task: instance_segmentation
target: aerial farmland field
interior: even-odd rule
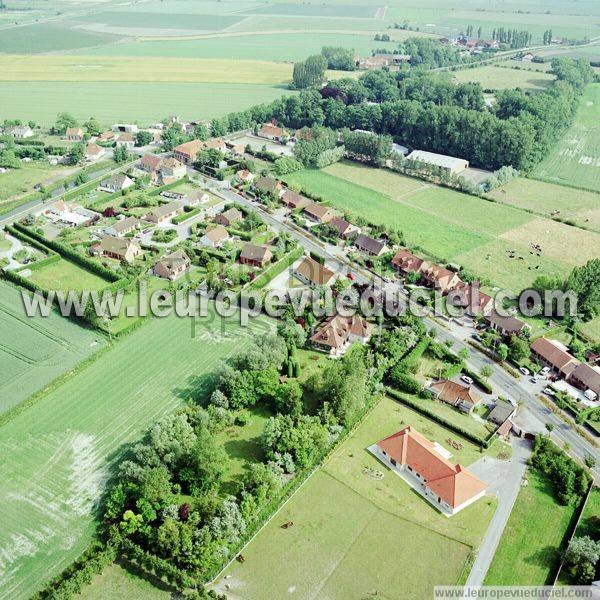
[[[436,583],[451,585],[464,580],[466,563],[473,548],[478,545],[496,506],[495,498],[486,497],[449,519],[439,513],[371,455],[365,448],[409,423],[430,438],[446,445],[449,432],[388,398],[383,398],[358,428],[334,453],[244,550],[245,563],[233,562],[216,583],[217,590],[225,591],[225,583],[235,597],[245,600],[285,597],[289,594],[304,598],[328,598],[332,599],[376,597],[395,598],[400,588],[406,598],[430,598],[432,591],[431,569],[436,573]],[[467,465],[481,456],[474,446],[462,440],[463,448],[452,459]],[[384,471],[383,479],[375,480],[369,476],[369,469]],[[295,525],[289,529],[282,528],[281,524],[290,521]],[[276,564],[277,577],[267,576]],[[410,540],[410,544],[398,544],[398,540]],[[390,544],[395,546],[394,552],[389,552]]]
[[[209,318],[198,321],[192,336],[191,319],[175,318],[153,320],[114,345],[89,365],[46,394],[36,403],[0,428],[0,449],[4,458],[0,467],[0,496],[3,508],[0,518],[0,598],[13,600],[30,597],[49,578],[70,563],[89,543],[96,527],[94,509],[114,462],[125,444],[139,438],[152,424],[186,400],[202,397],[207,375],[225,358],[238,351],[258,332],[269,327],[266,321],[254,321],[251,328],[241,330],[234,319]]]
[[[20,291],[4,281],[0,281],[0,329],[2,333],[0,344],[0,414],[5,412],[73,367],[83,359],[104,346],[105,342],[104,338],[96,332],[85,329],[53,311],[48,318],[39,317],[31,319],[24,316]]]
[[[286,176],[286,181],[299,184],[309,191],[324,197],[332,206],[361,216],[375,223],[384,223],[403,231],[408,245],[418,247],[425,253],[444,260],[458,263],[483,277],[489,278],[491,284],[518,291],[530,284],[539,273],[567,275],[573,266],[582,264],[595,256],[600,235],[590,231],[584,231],[507,206],[446,189],[388,172],[346,162],[342,162],[322,170],[305,170]],[[540,243],[543,248],[543,256],[532,256],[529,243]],[[522,259],[510,258],[510,250],[515,250]]]
[[[501,67],[493,65],[455,71],[453,75],[459,83],[474,82],[480,82],[483,88],[493,90],[511,89],[518,87],[528,90],[539,90],[548,87],[555,78],[553,75],[545,73],[520,69]]]
[[[553,149],[548,157],[534,169],[532,176],[545,181],[568,185],[578,188],[600,191],[600,84],[596,83],[588,86],[583,95],[573,124],[566,132],[563,137]]]

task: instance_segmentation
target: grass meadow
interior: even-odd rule
[[[444,440],[453,435],[388,398],[384,398],[353,433],[244,550],[245,563],[231,563],[222,579],[215,583],[222,591],[226,582],[234,597],[244,600],[285,597],[292,594],[304,598],[344,599],[373,597],[394,598],[403,589],[403,597],[419,599],[431,597],[434,582],[430,573],[436,572],[435,584],[454,584],[464,579],[470,554],[480,541],[495,509],[495,499],[486,497],[450,519],[439,513],[399,478],[367,452],[368,446],[410,422],[427,436],[449,446]],[[467,465],[481,455],[465,440],[463,450],[454,458]],[[365,467],[384,471],[384,479],[376,480],[364,472]],[[286,521],[294,521],[294,526],[288,529],[280,528]]]
[[[600,232],[600,194],[577,189],[528,178],[518,177],[505,185],[492,191],[489,195],[495,200],[515,207],[533,211],[541,215],[550,217],[554,216],[561,219],[571,220],[578,225]]]
[[[105,343],[103,338],[96,332],[82,328],[70,320],[64,318],[57,312],[52,312],[48,318],[29,318],[25,316],[19,289],[0,280],[0,329],[2,333],[0,341],[0,414],[5,412],[73,367],[80,361],[102,347]]]
[[[549,585],[560,560],[560,551],[576,508],[574,505],[562,506],[555,500],[549,482],[534,471],[529,471],[527,475],[528,485],[521,488],[485,580],[485,585]]]
[[[573,124],[566,132],[563,137],[553,149],[548,157],[533,170],[532,177],[553,183],[563,184],[579,188],[600,191],[600,84],[596,83],[589,85],[585,91]]]
[[[299,184],[309,191],[320,195],[334,207],[359,215],[372,222],[390,225],[402,231],[408,245],[441,260],[457,263],[477,274],[490,280],[492,285],[520,291],[542,273],[567,275],[573,266],[583,264],[596,255],[600,237],[596,232],[584,231],[508,206],[429,184],[393,173],[348,162],[341,162],[321,170],[305,170],[286,176],[286,181]],[[543,251],[541,258],[531,253],[529,243],[540,243]],[[519,258],[510,258],[510,250],[514,250]]]
[[[61,290],[65,291],[72,290],[80,291],[85,290],[99,290],[108,286],[111,282],[85,269],[71,261],[62,258],[58,261],[53,263],[45,264],[38,268],[34,263],[31,267],[25,267],[31,270],[31,274],[27,278],[45,290]]]
[[[479,82],[484,89],[496,90],[511,89],[518,87],[527,90],[539,90],[548,87],[555,77],[551,74],[493,66],[484,66],[452,72],[453,76],[459,83],[474,82]]]
[[[28,598],[50,578],[76,558],[91,540],[97,524],[95,508],[113,464],[119,457],[124,445],[137,439],[160,418],[188,399],[202,397],[206,389],[207,377],[221,361],[242,349],[255,334],[268,328],[268,322],[261,320],[253,322],[250,328],[242,330],[234,319],[226,320],[213,316],[194,323],[189,319],[173,317],[153,320],[116,343],[90,364],[50,391],[24,412],[17,415],[0,429],[0,451],[4,459],[0,465],[0,498],[3,508],[0,517],[0,598],[14,600]]]

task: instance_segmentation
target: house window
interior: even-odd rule
[[[438,503],[441,503],[441,497],[440,499],[439,495],[437,499]]]
[[[385,456],[387,456],[387,453],[386,452],[382,450],[382,454]]]
[[[410,472],[414,471],[413,470],[412,467],[409,466],[407,467]]]
[[[396,466],[397,464],[395,459],[391,458],[390,460],[391,460],[392,465]]]

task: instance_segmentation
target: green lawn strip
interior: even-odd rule
[[[79,291],[86,290],[98,290],[103,288],[111,283],[104,279],[66,259],[61,258],[59,261],[51,264],[46,264],[40,268],[35,268],[32,264],[31,275],[27,278],[45,290],[60,290],[64,291],[73,290]]]
[[[560,561],[560,548],[564,541],[576,509],[574,505],[562,506],[555,500],[550,483],[535,470],[529,470],[527,474],[528,485],[521,488],[491,565],[485,580],[485,585],[548,585]]]
[[[97,525],[93,511],[95,503],[102,492],[112,464],[118,459],[125,445],[137,439],[162,417],[189,398],[201,398],[206,391],[207,378],[222,361],[245,346],[257,332],[271,327],[266,320],[254,320],[249,328],[241,329],[235,317],[225,320],[211,312],[210,317],[195,321],[194,330],[190,319],[173,317],[149,320],[146,325],[120,340],[80,370],[13,417],[0,428],[0,450],[5,459],[0,466],[0,497],[4,506],[0,518],[0,546],[7,549],[11,564],[1,583],[2,589],[12,597],[29,597],[47,580],[73,561],[90,543]],[[19,552],[13,537],[17,536],[29,548],[26,554]]]

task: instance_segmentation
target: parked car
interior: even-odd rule
[[[356,277],[353,273],[349,273],[348,272],[347,277],[349,280],[353,281],[357,278]]]
[[[470,377],[466,375],[462,375],[460,379],[464,382],[470,385],[473,384],[473,379]]]
[[[529,370],[528,369],[524,367],[520,367],[519,370],[523,375],[528,376],[531,374]]]
[[[471,338],[475,340],[476,341],[481,343],[483,341],[480,335],[476,333],[472,333],[474,334],[471,334]]]
[[[537,378],[535,376],[530,378],[530,382],[535,384],[536,383],[538,382]]]
[[[549,387],[546,387],[542,390],[544,394],[549,396],[553,396],[555,395],[553,390]]]
[[[545,375],[547,375],[550,371],[550,367],[546,367],[548,366],[544,367],[540,370],[540,374]]]

